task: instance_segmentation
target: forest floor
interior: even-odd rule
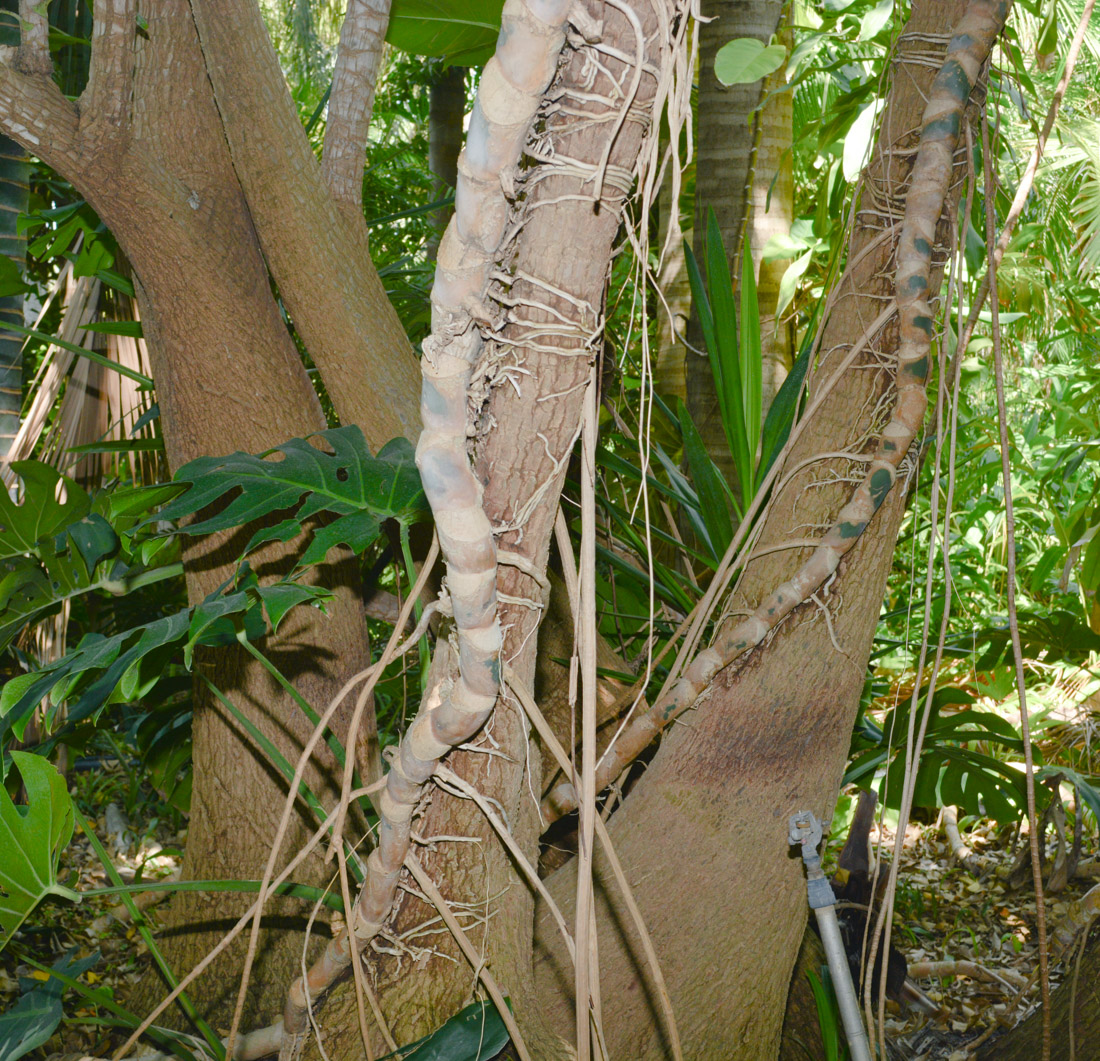
[[[955,863],[938,824],[911,824],[907,830],[896,899],[893,940],[917,972],[920,963],[952,961],[974,963],[969,975],[923,977],[916,981],[941,1010],[941,1017],[903,1014],[894,1002],[887,1003],[885,1029],[899,1056],[922,1061],[960,1061],[970,1055],[966,1047],[988,1028],[1013,1024],[1038,1004],[1039,988],[1033,982],[1021,996],[1037,964],[1034,900],[1030,886],[1012,889],[1006,881],[1017,857],[1012,832],[980,821],[963,834],[980,869],[977,875]],[[38,909],[0,956],[0,1015],[11,1008],[21,994],[49,978],[36,964],[48,967],[69,953],[74,961],[98,953],[100,958],[78,978],[90,991],[125,996],[128,985],[153,974],[147,946],[116,897],[89,897],[79,904],[51,900]],[[130,800],[132,820],[121,813],[121,800],[109,808],[92,802],[95,830],[124,881],[163,879],[177,871],[187,833],[182,818],[145,793],[139,801]],[[64,1021],[54,1035],[28,1057],[42,1059],[58,1054],[106,1056],[120,1043],[115,1030],[102,1022],[111,1015],[92,998],[69,989],[64,996]],[[92,846],[78,829],[62,860],[59,879],[80,890],[103,887],[112,882]],[[1069,905],[1100,880],[1094,837],[1087,837],[1079,875],[1064,890],[1047,898],[1048,927],[1064,917]],[[884,825],[881,838],[882,851],[893,851],[894,833]],[[1073,973],[1060,964],[1052,968],[1052,987]],[[116,795],[124,787],[104,785],[99,794]]]
[[[979,820],[962,834],[972,853],[972,870],[957,863],[939,823],[908,825],[898,877],[892,939],[908,960],[911,977],[941,1010],[940,1016],[903,1012],[895,1002],[886,1001],[885,1034],[898,1048],[898,1055],[916,1061],[962,1061],[996,1029],[1013,1026],[1039,1005],[1037,932],[1034,895],[1030,882],[1030,859],[1022,869],[1029,881],[1018,888],[1009,884],[1023,847],[1028,843],[1027,831]],[[1086,837],[1077,875],[1060,891],[1046,896],[1047,933],[1066,916],[1070,905],[1100,881],[1100,862],[1096,857],[1097,837]],[[896,832],[886,823],[871,837],[876,849],[891,858]],[[928,963],[960,963],[956,975],[917,976]],[[1073,973],[1069,962],[1051,966],[1051,990]],[[833,858],[845,839],[841,834],[830,846]],[[888,871],[888,861],[879,873]]]

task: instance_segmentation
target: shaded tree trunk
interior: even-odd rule
[[[433,201],[441,199],[454,189],[457,179],[457,164],[462,145],[466,96],[465,89],[465,67],[451,66],[441,72],[431,85],[429,91],[428,166],[434,177],[432,192]],[[454,209],[439,209],[434,216],[434,235],[428,256],[434,259],[440,241]]]
[[[0,254],[16,264],[20,277],[26,270],[26,236],[17,232],[17,218],[27,211],[29,195],[29,162],[26,150],[19,143],[0,135]],[[22,403],[22,356],[23,338],[15,332],[0,331],[0,459],[7,458],[19,428]],[[19,41],[16,0],[5,0],[0,6],[0,45],[15,46]],[[0,321],[23,326],[23,296],[17,293],[0,295]]]
[[[782,0],[703,0],[702,15],[713,20],[700,26],[700,44],[695,205],[693,252],[702,263],[708,209],[713,209],[731,265],[731,275],[738,275],[739,248],[746,209],[754,134],[753,114],[761,100],[762,84],[723,86],[714,75],[714,58],[720,47],[735,37],[753,37],[766,43],[777,29],[783,8]],[[698,322],[693,318],[689,326],[689,344],[705,356],[688,352],[685,367],[688,408],[712,458],[730,482],[734,481],[733,463],[722,425],[714,382]]]
[[[29,194],[29,160],[23,147],[7,137],[0,137],[0,254],[9,259],[16,265],[20,276],[25,272],[26,236],[17,232],[17,218],[27,210]],[[7,458],[19,429],[22,403],[22,357],[23,337],[16,332],[4,330],[0,332],[0,459]],[[0,294],[0,322],[23,326],[23,294]]]
[[[1077,947],[1072,949],[1065,962],[1063,983],[1051,994],[1051,1061],[1098,1061],[1100,1057],[1100,932],[1094,926],[1084,950],[1079,970],[1075,970]],[[977,1053],[978,1061],[1033,1061],[1041,1056],[1042,1032],[1042,1011],[1038,1008],[1021,1023],[989,1040]],[[1071,1020],[1074,1049],[1071,1053]]]

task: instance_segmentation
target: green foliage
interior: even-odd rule
[[[1013,726],[993,712],[970,708],[977,699],[965,690],[943,685],[932,695],[925,738],[916,778],[913,806],[933,809],[946,805],[957,805],[963,814],[987,816],[1001,822],[1017,821],[1026,811],[1026,793],[1023,773],[996,757],[993,751],[1022,753],[1022,741]],[[887,711],[880,726],[863,714],[854,736],[850,764],[843,781],[869,787],[876,776],[883,776],[879,796],[886,807],[894,810],[900,805],[905,773],[905,754],[910,725],[910,700],[906,697],[898,706]],[[918,702],[918,721],[922,717],[927,690]]]
[[[442,57],[455,64],[468,66],[483,64],[492,54],[499,31],[503,0],[393,0],[386,41],[397,49],[416,55]]]
[[[814,998],[821,1035],[823,1054],[823,1061],[844,1061],[849,1055],[846,1043],[841,1042],[841,1021],[838,1004],[828,965],[822,965],[820,978],[811,968],[806,974]]]
[[[0,1015],[0,1061],[15,1061],[41,1046],[49,1039],[61,1022],[63,1015],[62,999],[64,984],[54,975],[44,983],[28,979],[22,982],[24,991],[16,1004]],[[82,959],[72,960],[75,952],[71,950],[54,964],[51,972],[59,972],[75,979],[98,962],[100,957],[98,951]]]
[[[773,73],[782,66],[787,57],[787,49],[779,44],[766,45],[754,38],[738,38],[728,42],[719,49],[713,62],[716,78],[725,85],[742,84],[751,84]]]
[[[509,1036],[500,1015],[492,1004],[482,1001],[475,1001],[461,1010],[430,1035],[382,1058],[399,1058],[403,1061],[486,1061],[497,1056],[509,1042]]]
[[[63,778],[49,762],[30,753],[14,751],[9,753],[20,774],[27,796],[27,805],[21,808],[15,805],[6,790],[0,787],[0,935],[0,949],[7,945],[14,933],[43,898],[51,894],[74,900],[79,896],[56,881],[58,862],[72,835],[74,821],[72,804]]]
[[[395,438],[373,458],[357,425],[327,430],[313,437],[333,448],[331,454],[297,438],[255,457],[241,452],[220,458],[200,458],[180,468],[175,481],[191,483],[190,488],[163,508],[157,518],[174,520],[197,513],[239,489],[239,493],[216,514],[184,528],[189,535],[207,534],[249,524],[279,512],[294,510],[293,516],[255,531],[244,550],[245,555],[266,541],[288,541],[302,534],[311,519],[325,512],[338,518],[313,530],[310,544],[298,562],[302,566],[322,562],[331,548],[343,544],[360,553],[377,538],[384,520],[393,518],[404,525],[425,517],[427,509],[410,442]],[[280,453],[281,461],[266,459]]]

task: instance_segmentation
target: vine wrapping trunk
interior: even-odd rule
[[[811,597],[834,573],[844,555],[852,548],[896,481],[898,467],[922,425],[927,406],[926,390],[935,317],[929,302],[928,282],[936,229],[948,190],[964,107],[1007,17],[1008,0],[972,0],[948,45],[945,60],[934,81],[923,116],[921,135],[908,193],[897,255],[895,294],[900,338],[895,376],[896,398],[891,420],[885,425],[866,475],[805,564],[792,577],[767,595],[750,617],[718,637],[714,644],[700,652],[669,692],[636,718],[607,750],[597,767],[596,787],[607,787],[652,741],[662,729],[694,704],[718,672],[755,647],[792,611]],[[543,816],[552,821],[576,807],[577,799],[572,783],[562,782],[543,800]]]

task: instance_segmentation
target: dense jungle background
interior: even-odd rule
[[[698,3],[521,0],[498,0],[115,0],[3,1],[0,14],[0,836],[0,1061],[30,1057],[291,1058],[837,1058],[850,1057],[787,822],[807,809],[823,820],[822,860],[837,889],[862,872],[868,889],[840,907],[873,1057],[1100,1059],[1100,374],[1100,43],[1089,0],[1017,0],[1007,11],[946,0],[704,0]],[[992,28],[959,98],[939,196],[925,212],[924,164],[951,31],[966,17]],[[904,295],[915,223],[926,260],[931,349],[910,355]]]

